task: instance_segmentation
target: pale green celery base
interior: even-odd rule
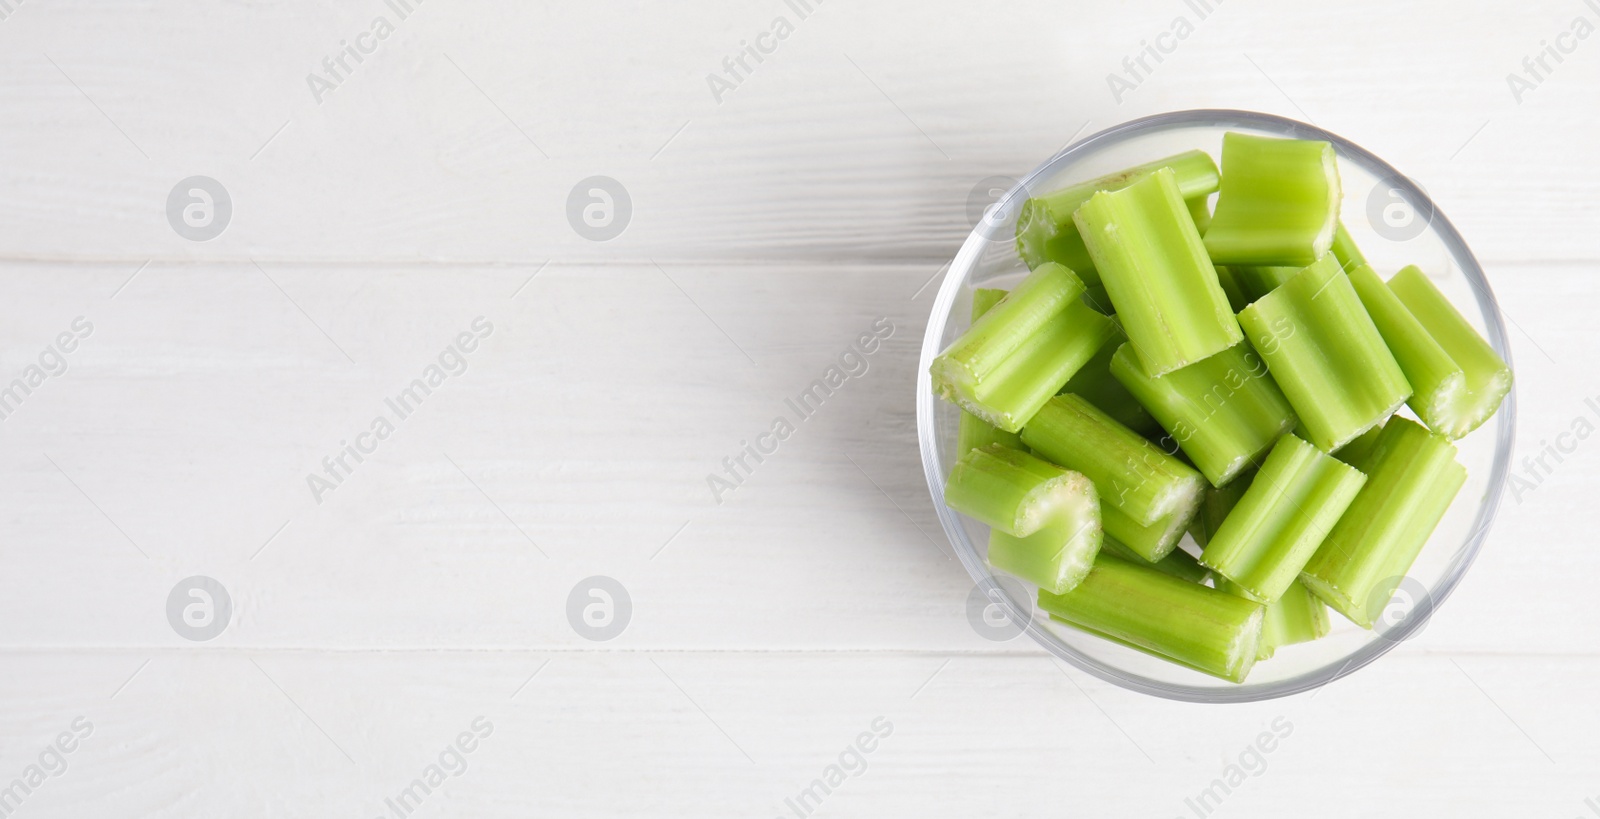
[[[1046,521],[1036,532],[1024,537],[1016,537],[991,528],[987,560],[993,567],[1005,571],[1054,594],[1062,594],[1076,586],[1088,573],[1102,545],[1102,531],[1097,497],[1090,481],[1073,472],[1070,478],[1052,487],[1041,516]]]
[[[1102,506],[1102,524],[1107,534],[1144,560],[1153,563],[1161,561],[1172,553],[1199,509],[1198,497],[1194,503],[1157,520],[1155,524],[1144,526],[1109,504]]]

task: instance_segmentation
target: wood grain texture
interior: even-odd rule
[[[1192,7],[1025,2],[997,9],[825,2],[719,104],[704,77],[791,7],[774,4],[424,4],[319,105],[304,78],[387,5],[223,2],[181,11],[152,3],[10,3],[0,40],[0,388],[81,320],[93,328],[0,424],[0,790],[81,715],[95,730],[19,809],[22,816],[376,816],[481,715],[494,730],[417,813],[436,816],[793,815],[786,805],[881,716],[894,730],[817,809],[837,816],[1197,815],[1189,805],[1281,719],[1293,729],[1223,802],[1227,816],[1580,815],[1597,791],[1594,717],[1583,704],[1600,662],[1594,650],[1595,439],[1536,464],[1547,443],[1595,414],[1596,167],[1586,160],[1597,75],[1591,37],[1517,103],[1505,79],[1588,7],[1547,1],[1500,12],[1365,2],[1327,9],[1229,0],[1118,103],[1104,79]],[[1152,112],[1208,106],[1250,108],[1310,119],[1385,156],[1428,188],[1483,260],[1509,323],[1518,376],[1518,475],[1539,485],[1508,496],[1478,564],[1427,629],[1383,661],[1311,696],[1214,709],[1143,698],[1062,667],[1029,642],[981,640],[965,619],[970,580],[949,552],[922,479],[912,407],[918,350],[940,270],[967,231],[967,193],[985,176],[1022,174],[1074,137]],[[720,497],[706,482],[877,323],[894,332],[745,482]],[[456,370],[320,503],[306,482],[433,364]],[[237,208],[227,232],[205,244],[177,237],[164,210],[173,183],[197,173],[223,180]],[[565,216],[572,185],[597,173],[622,180],[635,205],[628,231],[605,244],[580,239]],[[192,574],[220,579],[235,605],[227,632],[204,645],[180,639],[163,609],[170,589]],[[583,640],[567,621],[568,591],[593,574],[617,578],[632,595],[634,620],[613,642]],[[480,318],[494,328],[458,360],[440,355]]]

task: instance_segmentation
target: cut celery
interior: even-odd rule
[[[1304,268],[1291,266],[1229,266],[1228,269],[1240,288],[1247,304],[1256,301],[1287,281]]]
[[[1231,309],[1236,313],[1242,309],[1254,300],[1241,286],[1233,271],[1237,268],[1227,266],[1217,265],[1215,268],[1219,283],[1229,303]]]
[[[1195,518],[1188,531],[1201,549],[1205,548],[1249,486],[1253,478],[1253,470],[1240,475],[1223,487],[1211,487],[1206,490]]]
[[[1365,460],[1372,450],[1386,425],[1380,424],[1370,429],[1332,453],[1337,458],[1347,464],[1364,471]]]
[[[1358,265],[1367,265],[1367,260],[1356,244],[1341,220],[1337,224],[1331,250],[1343,269],[1348,272]]]
[[[1167,556],[1156,562],[1150,562],[1114,538],[1107,532],[1102,540],[1101,553],[1110,554],[1131,562],[1150,566],[1158,571],[1195,583],[1204,583],[1210,576],[1210,570],[1199,564],[1197,558],[1182,549],[1175,549]]]
[[[1199,561],[1220,576],[1240,586],[1250,598],[1268,604],[1278,599],[1295,579],[1367,479],[1365,475],[1293,435],[1280,437],[1248,488],[1208,542]]]
[[[1124,343],[1116,352],[1111,363],[1112,374],[1150,412],[1213,486],[1223,486],[1262,457],[1278,438],[1292,429],[1296,422],[1295,414],[1260,357],[1243,341],[1216,354],[1157,378],[1148,374],[1131,346]]]
[[[1039,607],[1056,619],[1098,635],[1108,637],[1233,682],[1242,682],[1257,658],[1264,608],[1258,603],[1103,553],[1083,581],[1072,591],[1058,596],[1040,591]]]
[[[1435,407],[1433,417],[1423,419],[1434,431],[1453,440],[1468,434],[1493,415],[1512,386],[1512,371],[1496,352],[1417,267],[1409,265],[1393,277],[1387,285],[1431,337],[1464,373],[1465,389]]]
[[[1330,253],[1239,313],[1239,321],[1300,420],[1310,441],[1328,453],[1335,450],[1388,417],[1411,396],[1411,387],[1336,259]]]
[[[1369,629],[1391,595],[1396,582],[1406,574],[1465,481],[1466,471],[1455,459],[1456,448],[1448,440],[1401,416],[1390,420],[1359,466],[1371,477],[1304,569],[1300,580],[1322,600],[1356,624]]]
[[[1330,142],[1280,139],[1230,132],[1223,136],[1222,157],[1223,176],[1211,224],[1205,234],[1204,245],[1214,263],[1228,265],[1309,265],[1328,251],[1335,237],[1341,193],[1336,154]]]
[[[963,454],[991,443],[999,443],[1014,449],[1024,449],[1018,433],[1004,431],[965,410],[959,410],[958,435],[958,452]],[[980,288],[973,291],[971,319],[974,323],[1006,295],[1006,291],[1001,289]]]
[[[1147,438],[1161,435],[1161,427],[1145,408],[1111,372],[1111,361],[1118,348],[1127,341],[1119,325],[1110,339],[1067,383],[1060,392],[1077,394],[1119,422]]]
[[[1057,594],[1069,589],[1082,579],[1098,552],[1102,538],[1098,496],[1092,483],[1082,475],[1062,469],[1023,452],[993,444],[964,454],[955,465],[946,483],[946,501],[950,507],[991,526],[988,559],[991,565]]]
[[[1046,264],[1033,271],[1018,287],[990,309],[931,364],[930,372],[936,390],[941,396],[1002,430],[1014,432],[1108,340],[1115,328],[1110,319],[1092,310],[1079,299],[1085,288],[1071,270],[1056,264]]]
[[[1348,271],[1351,283],[1413,390],[1408,404],[1431,429],[1444,430],[1462,415],[1460,408],[1466,401],[1466,375],[1460,367],[1370,266],[1359,263]]]
[[[1148,562],[1158,562],[1173,553],[1198,510],[1198,506],[1176,510],[1149,525],[1142,525],[1108,503],[1102,505],[1102,522],[1105,533]]]
[[[1180,194],[1174,172],[1163,168],[1118,191],[1097,193],[1078,209],[1074,217],[1124,329],[1149,373],[1158,376],[1221,351],[1243,339],[1241,331]]]
[[[1313,641],[1327,635],[1331,627],[1326,605],[1301,583],[1296,582],[1276,601],[1266,607],[1257,659],[1262,660],[1271,658],[1279,647]],[[1218,579],[1217,588],[1230,593],[1247,597],[1237,585]]]
[[[1086,475],[1095,483],[1104,506],[1115,508],[1142,526],[1152,526],[1160,519],[1177,514],[1185,526],[1197,506],[1205,483],[1203,476],[1076,395],[1066,394],[1052,398],[1023,430],[1022,439],[1038,456]]]
[[[1073,219],[1073,213],[1096,192],[1121,189],[1161,168],[1171,168],[1175,174],[1181,194],[1185,199],[1192,220],[1209,219],[1206,197],[1217,189],[1219,178],[1217,168],[1211,157],[1202,151],[1192,150],[1027,200],[1020,211],[1016,229],[1017,250],[1030,269],[1048,262],[1060,263],[1076,271],[1086,284],[1095,285],[1100,279]]]

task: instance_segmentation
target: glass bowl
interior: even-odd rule
[[[1464,240],[1415,183],[1360,146],[1314,126],[1278,116],[1233,110],[1190,110],[1145,117],[1105,130],[1063,149],[1016,184],[990,208],[960,248],[937,294],[922,347],[917,398],[918,431],[924,468],[935,507],[956,554],[983,592],[1033,639],[1062,660],[1120,687],[1166,698],[1200,702],[1241,702],[1268,699],[1310,690],[1358,670],[1417,632],[1456,586],[1476,557],[1496,513],[1511,456],[1516,408],[1514,388],[1492,420],[1456,443],[1469,478],[1373,630],[1361,629],[1330,609],[1331,633],[1319,641],[1279,648],[1274,657],[1257,664],[1244,684],[1229,683],[1054,622],[1036,608],[1032,588],[1008,576],[994,574],[986,562],[987,527],[948,508],[944,501],[944,483],[955,457],[958,409],[933,395],[928,366],[968,326],[972,291],[978,287],[1011,287],[1028,272],[1013,246],[1016,216],[1025,198],[1197,147],[1219,159],[1222,135],[1227,131],[1332,142],[1338,153],[1343,191],[1342,220],[1374,268],[1385,278],[1409,263],[1420,266],[1509,364],[1511,357],[1499,308],[1479,265]]]

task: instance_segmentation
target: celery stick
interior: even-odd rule
[[[1276,601],[1266,607],[1257,660],[1271,659],[1277,647],[1313,641],[1327,635],[1331,626],[1326,605],[1301,583],[1296,582]],[[1218,579],[1217,588],[1232,594],[1248,597],[1240,587],[1225,580]]]
[[[1349,271],[1350,281],[1414,392],[1407,403],[1426,425],[1435,430],[1449,429],[1460,416],[1459,408],[1465,403],[1466,376],[1462,369],[1369,265],[1358,264]]]
[[[1106,532],[1101,548],[1103,554],[1110,554],[1133,563],[1145,565],[1167,574],[1195,583],[1203,583],[1210,575],[1210,571],[1199,563],[1196,557],[1181,549],[1174,549],[1170,554],[1158,561],[1150,562]]]
[[[1097,193],[1078,209],[1074,217],[1124,329],[1150,374],[1158,376],[1214,354],[1242,340],[1242,334],[1191,218],[1179,194],[1174,172],[1163,168],[1119,191]]]
[[[991,443],[997,443],[1019,450],[1024,448],[1017,433],[1004,431],[965,410],[959,410],[958,437],[958,452],[963,454]],[[971,319],[974,323],[1006,295],[1006,291],[1001,289],[980,288],[973,291]]]
[[[1393,277],[1387,285],[1432,338],[1465,374],[1465,389],[1435,408],[1434,418],[1423,420],[1436,432],[1453,440],[1468,434],[1493,415],[1511,388],[1513,376],[1509,367],[1483,338],[1416,266],[1408,266]]]
[[[1114,324],[1079,301],[1085,287],[1069,269],[1048,263],[1035,270],[1009,294],[989,310],[931,364],[930,371],[938,394],[1004,431],[1015,432],[1111,336]]]
[[[1217,354],[1157,378],[1148,375],[1131,346],[1124,343],[1116,352],[1111,363],[1112,374],[1169,432],[1178,445],[1214,486],[1226,486],[1237,474],[1259,460],[1280,436],[1289,432],[1297,422],[1295,414],[1260,357],[1243,341]]]
[[[1161,518],[1151,525],[1143,525],[1106,502],[1102,507],[1102,522],[1105,533],[1148,562],[1161,561],[1173,552],[1198,510],[1198,504],[1191,508],[1180,509]]]
[[[1222,159],[1223,176],[1212,221],[1203,241],[1213,263],[1228,265],[1309,265],[1327,252],[1332,244],[1337,225],[1341,190],[1335,150],[1329,142],[1271,138],[1231,132],[1223,136]]]
[[[1128,340],[1118,325],[1113,335],[1089,361],[1067,382],[1060,392],[1077,394],[1119,422],[1147,438],[1162,434],[1162,428],[1145,408],[1111,372],[1111,361],[1118,348]]]
[[[1210,541],[1249,486],[1253,478],[1253,470],[1238,476],[1224,487],[1210,487],[1206,490],[1194,521],[1188,531],[1194,538],[1198,546],[1203,549]]]
[[[1217,189],[1219,179],[1217,169],[1210,156],[1199,150],[1192,150],[1027,200],[1020,211],[1016,231],[1018,253],[1031,270],[1047,262],[1061,263],[1077,272],[1086,284],[1096,284],[1100,279],[1072,217],[1074,212],[1096,192],[1104,190],[1119,190],[1161,168],[1171,168],[1176,175],[1181,194],[1189,203],[1189,212],[1193,221],[1206,211],[1205,202],[1208,195]]]
[[[1254,300],[1241,286],[1238,279],[1234,274],[1235,267],[1217,265],[1215,269],[1218,277],[1219,284],[1228,300],[1231,309],[1236,313],[1242,309]]]
[[[1022,452],[993,444],[964,454],[954,466],[946,484],[946,503],[952,508],[991,526],[988,557],[990,564],[1045,589],[1059,593],[1069,589],[1082,579],[1098,552],[1102,538],[1098,496],[1092,483],[1081,474],[1070,472]]]
[[[1278,441],[1247,489],[1206,545],[1199,561],[1224,578],[1240,586],[1250,598],[1268,604],[1278,599],[1295,579],[1367,480],[1365,475],[1295,436],[1286,435]]]
[[[1337,225],[1331,250],[1343,269],[1348,272],[1358,265],[1367,265],[1367,260],[1356,244],[1341,220]]]
[[[1365,472],[1365,461],[1375,445],[1386,425],[1381,424],[1370,429],[1332,453],[1336,457],[1341,461]]]
[[[1140,525],[1151,526],[1161,519],[1175,514],[1186,523],[1198,504],[1205,484],[1204,477],[1075,394],[1063,394],[1049,400],[1022,431],[1023,442],[1042,458],[1084,474],[1095,483],[1104,505],[1118,510]]]
[[[1303,268],[1292,266],[1237,266],[1228,266],[1230,273],[1236,281],[1248,303],[1252,303],[1269,293],[1298,273]]]
[[[1411,396],[1410,385],[1334,256],[1327,255],[1239,313],[1239,321],[1300,420],[1310,441],[1329,453],[1383,421]]]
[[[1098,635],[1108,637],[1233,682],[1243,682],[1257,656],[1264,608],[1258,603],[1170,575],[1143,565],[1102,553],[1084,580],[1072,591],[1059,596],[1040,591],[1039,606],[1052,617]]]
[[[1190,215],[1197,232],[1202,235],[1209,227],[1212,217],[1206,196],[1191,197],[1185,194],[1185,205]],[[1180,181],[1180,190],[1182,185]]]
[[[1392,595],[1394,583],[1406,574],[1466,479],[1466,471],[1455,459],[1456,448],[1444,437],[1430,432],[1407,418],[1397,417],[1389,421],[1361,466],[1371,478],[1306,566],[1300,580],[1322,600],[1356,624],[1369,629]]]

